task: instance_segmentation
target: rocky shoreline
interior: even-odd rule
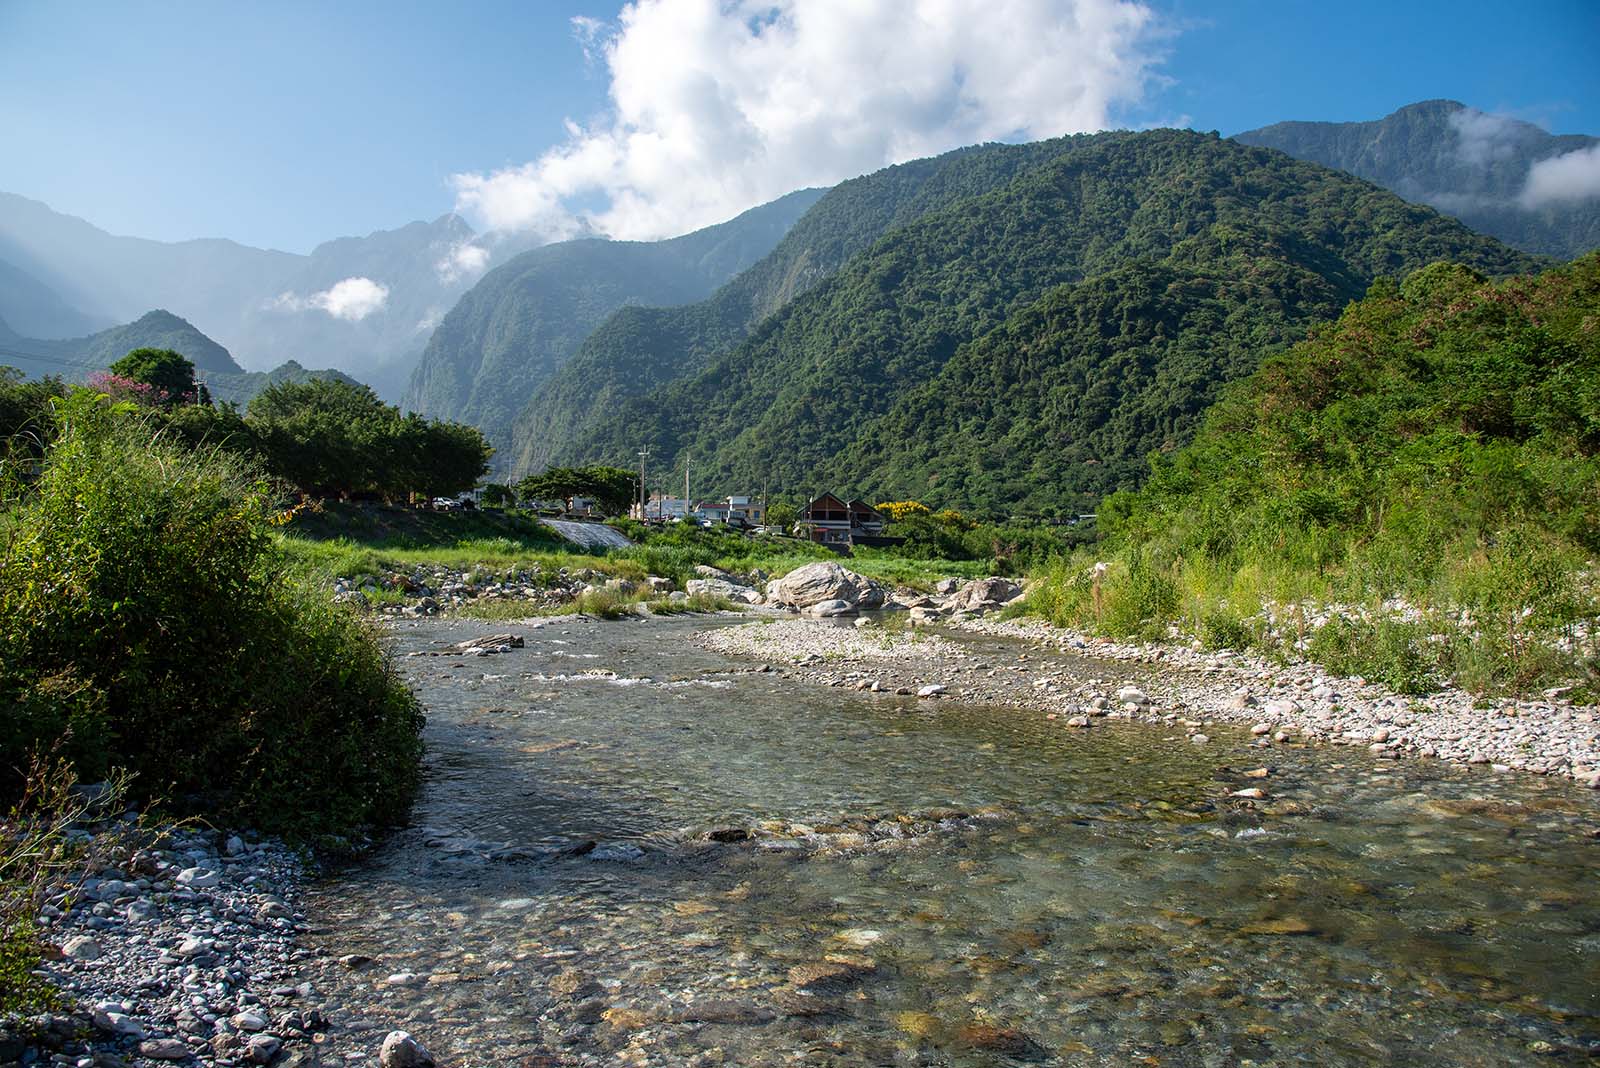
[[[102,1068],[131,1064],[290,1065],[309,1063],[304,1047],[318,1040],[329,1024],[310,1004],[313,992],[299,977],[311,953],[295,944],[305,919],[294,904],[304,873],[300,858],[281,843],[182,827],[159,832],[136,832],[115,824],[72,831],[88,847],[113,843],[86,876],[53,884],[39,915],[45,937],[59,947],[60,956],[45,962],[43,976],[57,988],[69,1010],[12,1021],[0,1034],[0,1064],[50,1063]]]
[[[1223,724],[1249,727],[1257,748],[1305,740],[1362,747],[1379,758],[1421,757],[1568,778],[1600,790],[1600,715],[1593,706],[1572,706],[1558,692],[1536,701],[1479,701],[1462,691],[1446,690],[1424,697],[1405,697],[1362,679],[1329,677],[1312,664],[1280,665],[1237,653],[1111,643],[1035,620],[952,619],[948,636],[864,619],[854,628],[794,617],[702,632],[695,639],[706,649],[763,660],[763,666],[832,687],[1025,708],[1062,720],[1065,729],[1091,729],[1100,718],[1121,718],[1183,727],[1192,745],[1209,742],[1206,731]],[[958,637],[962,633],[1025,643],[1030,650],[1011,660],[969,652]],[[1049,657],[1060,653],[1101,664],[1090,679]]]

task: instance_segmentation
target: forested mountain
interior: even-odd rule
[[[0,309],[19,334],[50,339],[80,335],[97,326],[131,319],[152,307],[169,308],[227,346],[245,367],[271,367],[289,358],[328,363],[365,374],[416,359],[432,328],[473,280],[473,272],[458,270],[451,260],[464,248],[483,258],[521,248],[514,242],[491,242],[477,248],[472,230],[454,214],[368,235],[327,241],[306,255],[254,248],[230,241],[209,239],[171,243],[114,235],[27,198],[0,192]],[[36,308],[39,292],[53,294],[58,314],[46,316],[22,309]]]
[[[613,314],[588,337],[568,364],[533,395],[515,422],[512,450],[514,466],[520,471],[542,469],[564,444],[579,440],[621,403],[704,366],[712,356],[740,342],[758,322],[823,281],[889,229],[1004,184],[1018,172],[1059,150],[1055,142],[1018,145],[993,144],[966,148],[896,166],[839,184],[825,194],[766,257],[702,303],[673,308],[625,307]]]
[[[164,310],[153,310],[134,321],[81,338],[45,339],[22,337],[5,322],[0,320],[0,365],[12,366],[33,377],[55,376],[70,382],[82,382],[94,371],[103,370],[135,348],[173,349],[188,358],[216,400],[244,403],[267,386],[283,381],[302,381],[312,378],[333,378],[354,381],[336,370],[309,371],[292,359],[268,372],[245,372],[226,349],[182,318]]]
[[[1242,143],[1279,149],[1295,157],[1343,170],[1374,182],[1411,201],[1426,203],[1522,250],[1569,258],[1600,247],[1600,198],[1565,196],[1529,181],[1533,165],[1567,154],[1595,150],[1600,138],[1580,135],[1554,135],[1528,122],[1481,112],[1454,101],[1435,100],[1409,105],[1380,120],[1361,122],[1282,122],[1236,135]]]
[[[868,499],[915,496],[931,503],[1054,512],[1081,509],[1085,498],[1133,478],[1149,450],[1181,444],[1219,387],[1361,295],[1376,277],[1452,258],[1497,275],[1530,269],[1536,260],[1348,175],[1200,133],[1163,130],[1078,136],[1045,143],[1005,183],[890,230],[831,277],[760,323],[749,337],[643,397],[616,405],[556,459],[616,461],[647,445],[668,470],[692,456],[698,480],[730,488],[802,493],[827,484]]]
[[[449,311],[432,335],[406,390],[403,406],[435,417],[471,422],[497,442],[507,440],[512,420],[534,390],[565,362],[597,324],[618,309],[633,303],[670,304],[699,300],[767,253],[823,192],[804,189],[744,213],[730,221],[662,242],[636,242],[587,239],[562,242],[527,251],[489,272]]]

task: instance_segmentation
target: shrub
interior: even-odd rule
[[[393,673],[373,635],[354,617],[294,580],[271,534],[268,488],[221,453],[189,451],[166,440],[147,422],[77,395],[63,404],[58,434],[38,479],[25,493],[14,490],[0,560],[0,756],[12,768],[29,752],[56,744],[88,781],[126,767],[143,797],[168,796],[181,808],[249,822],[265,831],[340,834],[362,824],[393,821],[403,814],[416,784],[422,718],[417,703]],[[0,786],[15,794],[15,777]]]

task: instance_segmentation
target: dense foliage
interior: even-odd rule
[[[1527,206],[1521,200],[1533,162],[1600,145],[1600,138],[1580,135],[1553,135],[1535,124],[1499,115],[1486,115],[1449,100],[1430,100],[1405,107],[1380,120],[1364,122],[1282,122],[1235,136],[1242,143],[1279,149],[1296,158],[1343,170],[1381,185],[1409,200],[1430,204],[1477,230],[1524,250],[1568,259],[1600,247],[1600,202],[1591,197]]]
[[[586,459],[618,458],[646,445],[668,467],[689,453],[705,482],[791,492],[831,484],[876,497],[917,496],[931,503],[1060,515],[1091,511],[1094,495],[1136,474],[1147,451],[1183,444],[1220,383],[1251,371],[1264,353],[1296,339],[1312,321],[1330,316],[1377,277],[1453,256],[1496,274],[1529,268],[1533,261],[1434,213],[1343,174],[1214,137],[1179,130],[1067,138],[1000,187],[891,230],[838,273],[761,323],[748,340],[664,388],[601,413],[602,421],[571,448]]]
[[[37,479],[7,481],[0,516],[0,765],[7,777],[27,766],[29,753],[54,746],[91,782],[122,766],[135,774],[139,795],[275,830],[320,834],[400,818],[416,783],[421,715],[413,698],[393,674],[372,635],[320,593],[293,582],[271,535],[271,507],[260,482],[222,453],[187,450],[137,414],[119,413],[83,392],[59,406],[60,423]],[[22,785],[9,776],[5,791]]]
[[[1546,669],[1552,635],[1571,650],[1574,621],[1595,610],[1592,569],[1600,538],[1600,253],[1544,274],[1496,283],[1465,267],[1440,263],[1400,282],[1382,281],[1338,320],[1284,354],[1271,358],[1213,408],[1193,445],[1155,459],[1145,488],[1110,498],[1101,518],[1114,537],[1100,559],[1116,562],[1092,600],[1088,569],[1061,572],[1050,611],[1130,633],[1179,621],[1204,639],[1231,645],[1249,637],[1263,601],[1334,600],[1361,610],[1319,635],[1315,653],[1360,668],[1363,655],[1382,654],[1377,668],[1410,689],[1423,685],[1430,670],[1472,685],[1521,687]],[[1423,612],[1401,624],[1375,606],[1395,596]]]
[[[524,502],[560,501],[570,511],[575,498],[589,498],[606,514],[617,515],[627,511],[630,505],[638,499],[638,476],[629,470],[602,465],[592,465],[584,468],[552,468],[535,475],[526,476],[516,484],[516,492]]]
[[[324,495],[366,493],[397,499],[411,493],[449,496],[472,488],[487,471],[491,450],[480,431],[463,424],[427,419],[383,403],[369,387],[334,381],[285,382],[268,388],[251,400],[244,422],[247,437],[243,443],[259,454],[270,471],[309,492]]]
[[[496,442],[509,441],[512,419],[534,390],[567,361],[582,341],[606,316],[630,304],[673,304],[699,300],[769,251],[821,192],[807,189],[752,210],[728,222],[667,241],[632,242],[585,239],[547,245],[521,254],[490,271],[457,301],[432,334],[406,391],[404,406],[435,416],[474,423]]]
[[[1059,152],[1070,140],[1021,145],[987,144],[893,166],[833,187],[799,220],[772,252],[701,303],[675,307],[626,306],[616,311],[593,331],[567,363],[527,401],[514,426],[513,463],[517,471],[535,471],[555,460],[574,455],[570,446],[612,415],[616,406],[703,368],[713,357],[739,344],[759,322],[827,279],[889,230],[1000,187],[1025,168]]]
[[[167,405],[198,402],[209,398],[202,396],[203,386],[196,382],[194,362],[175,350],[141,347],[133,350],[111,364],[108,370],[112,375],[150,386],[157,392],[156,402]]]

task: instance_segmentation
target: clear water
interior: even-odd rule
[[[662,1064],[817,1065],[1436,1065],[1591,1064],[1600,1054],[1600,802],[1571,784],[1388,760],[1331,748],[1252,750],[1244,733],[1216,729],[1205,748],[1156,727],[1116,723],[1078,732],[1029,713],[845,692],[749,671],[750,665],[694,649],[685,639],[704,619],[644,623],[562,622],[523,632],[528,647],[499,657],[405,656],[492,631],[491,624],[429,621],[396,633],[393,646],[429,708],[429,776],[412,827],[316,889],[310,909],[321,949],[375,958],[362,969],[329,965],[319,984],[346,1025],[320,1055],[335,1064],[393,1024],[409,1027],[450,1065]],[[1228,798],[1263,761],[1273,767],[1265,803]],[[756,842],[705,843],[705,832],[756,827]],[[1118,680],[1117,668],[1060,660],[1060,667]],[[1017,651],[992,641],[980,650],[997,661]]]

